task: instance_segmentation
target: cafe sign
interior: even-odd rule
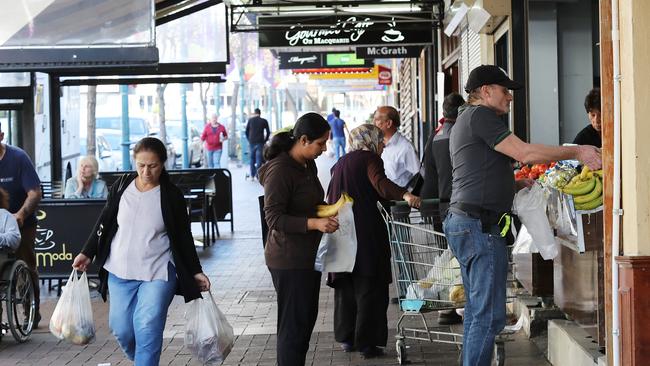
[[[298,17],[276,16],[258,17],[259,26],[269,25],[288,24],[285,29],[271,28],[259,33],[259,47],[312,47],[335,46],[410,45],[426,45],[432,43],[431,21],[429,13],[415,14],[408,14],[397,14],[389,18],[372,17],[352,15],[341,18],[331,17],[306,18]],[[417,17],[422,20],[410,21],[406,23],[401,23],[397,20],[404,17],[412,18]],[[325,28],[318,28],[313,24],[333,24]]]

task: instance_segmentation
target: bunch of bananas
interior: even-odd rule
[[[602,170],[592,171],[587,167],[585,166],[581,173],[572,178],[570,182],[561,190],[565,193],[572,195],[576,210],[589,210],[594,209],[602,205],[603,201]]]
[[[343,205],[344,203],[348,202],[352,203],[354,202],[353,198],[349,196],[346,192],[342,192],[340,199],[334,204],[328,205],[317,205],[317,216],[321,218],[336,216],[339,210]]]

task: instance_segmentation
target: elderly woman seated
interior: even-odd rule
[[[108,194],[106,183],[102,180],[97,178],[98,170],[98,161],[92,156],[85,156],[80,159],[76,176],[68,179],[66,183],[64,198],[106,198]]]

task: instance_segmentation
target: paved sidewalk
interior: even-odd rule
[[[264,264],[257,198],[263,192],[258,183],[244,180],[246,168],[232,166],[235,212],[235,233],[231,234],[227,225],[220,226],[222,237],[212,246],[206,249],[198,249],[204,270],[213,283],[213,295],[233,326],[237,337],[234,348],[222,365],[275,365],[276,319],[275,295],[269,273]],[[97,332],[95,343],[85,346],[74,346],[58,340],[48,332],[47,323],[56,302],[56,293],[42,290],[42,309],[43,321],[30,340],[23,344],[17,344],[10,335],[5,335],[0,343],[0,365],[97,365],[101,363],[115,365],[131,365],[119,348],[107,325],[108,307],[94,292],[92,302]],[[394,330],[399,313],[397,306],[391,304],[389,310],[389,326],[390,332],[385,357],[365,360],[357,353],[343,353],[334,340],[333,329],[333,291],[322,283],[319,314],[307,360],[307,365],[380,365],[397,364],[395,351]],[[176,297],[171,305],[165,331],[161,365],[200,365],[183,346],[185,304],[180,297]],[[424,342],[406,341],[410,347],[407,351],[411,365],[456,365],[458,354],[456,346]],[[516,336],[514,341],[506,344],[507,365],[549,365],[536,347],[522,336]],[[318,160],[322,179],[326,180],[332,160],[325,157]],[[435,313],[426,315],[429,325],[436,325]],[[195,236],[200,237],[200,226],[194,225]]]

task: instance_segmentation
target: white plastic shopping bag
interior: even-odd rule
[[[523,188],[516,194],[513,204],[513,211],[519,218],[528,231],[531,237],[534,245],[545,260],[549,260],[555,258],[559,252],[558,245],[555,240],[554,235],[548,220],[546,213],[546,199],[543,189],[537,184],[527,188]]]
[[[522,254],[539,253],[533,242],[533,239],[528,231],[524,225],[522,225],[516,237],[513,247],[512,254]]]
[[[338,212],[338,218],[339,226],[338,230],[333,233],[327,233],[323,234],[317,253],[314,269],[321,272],[352,272],[355,264],[357,248],[357,241],[352,204],[351,202],[345,202]]]
[[[95,328],[86,272],[83,272],[80,278],[77,278],[77,271],[73,270],[66,284],[62,289],[62,294],[55,308],[52,316],[50,320],[49,328],[51,333],[60,339],[64,339],[71,343],[78,345],[84,345],[93,341],[95,337]]]
[[[209,298],[200,298],[189,302],[186,314],[187,323],[185,329],[184,344],[197,359],[205,365],[216,365],[221,363],[225,359],[232,349],[234,342],[234,332],[232,327],[228,322],[225,316],[218,308],[211,293],[209,291]]]

